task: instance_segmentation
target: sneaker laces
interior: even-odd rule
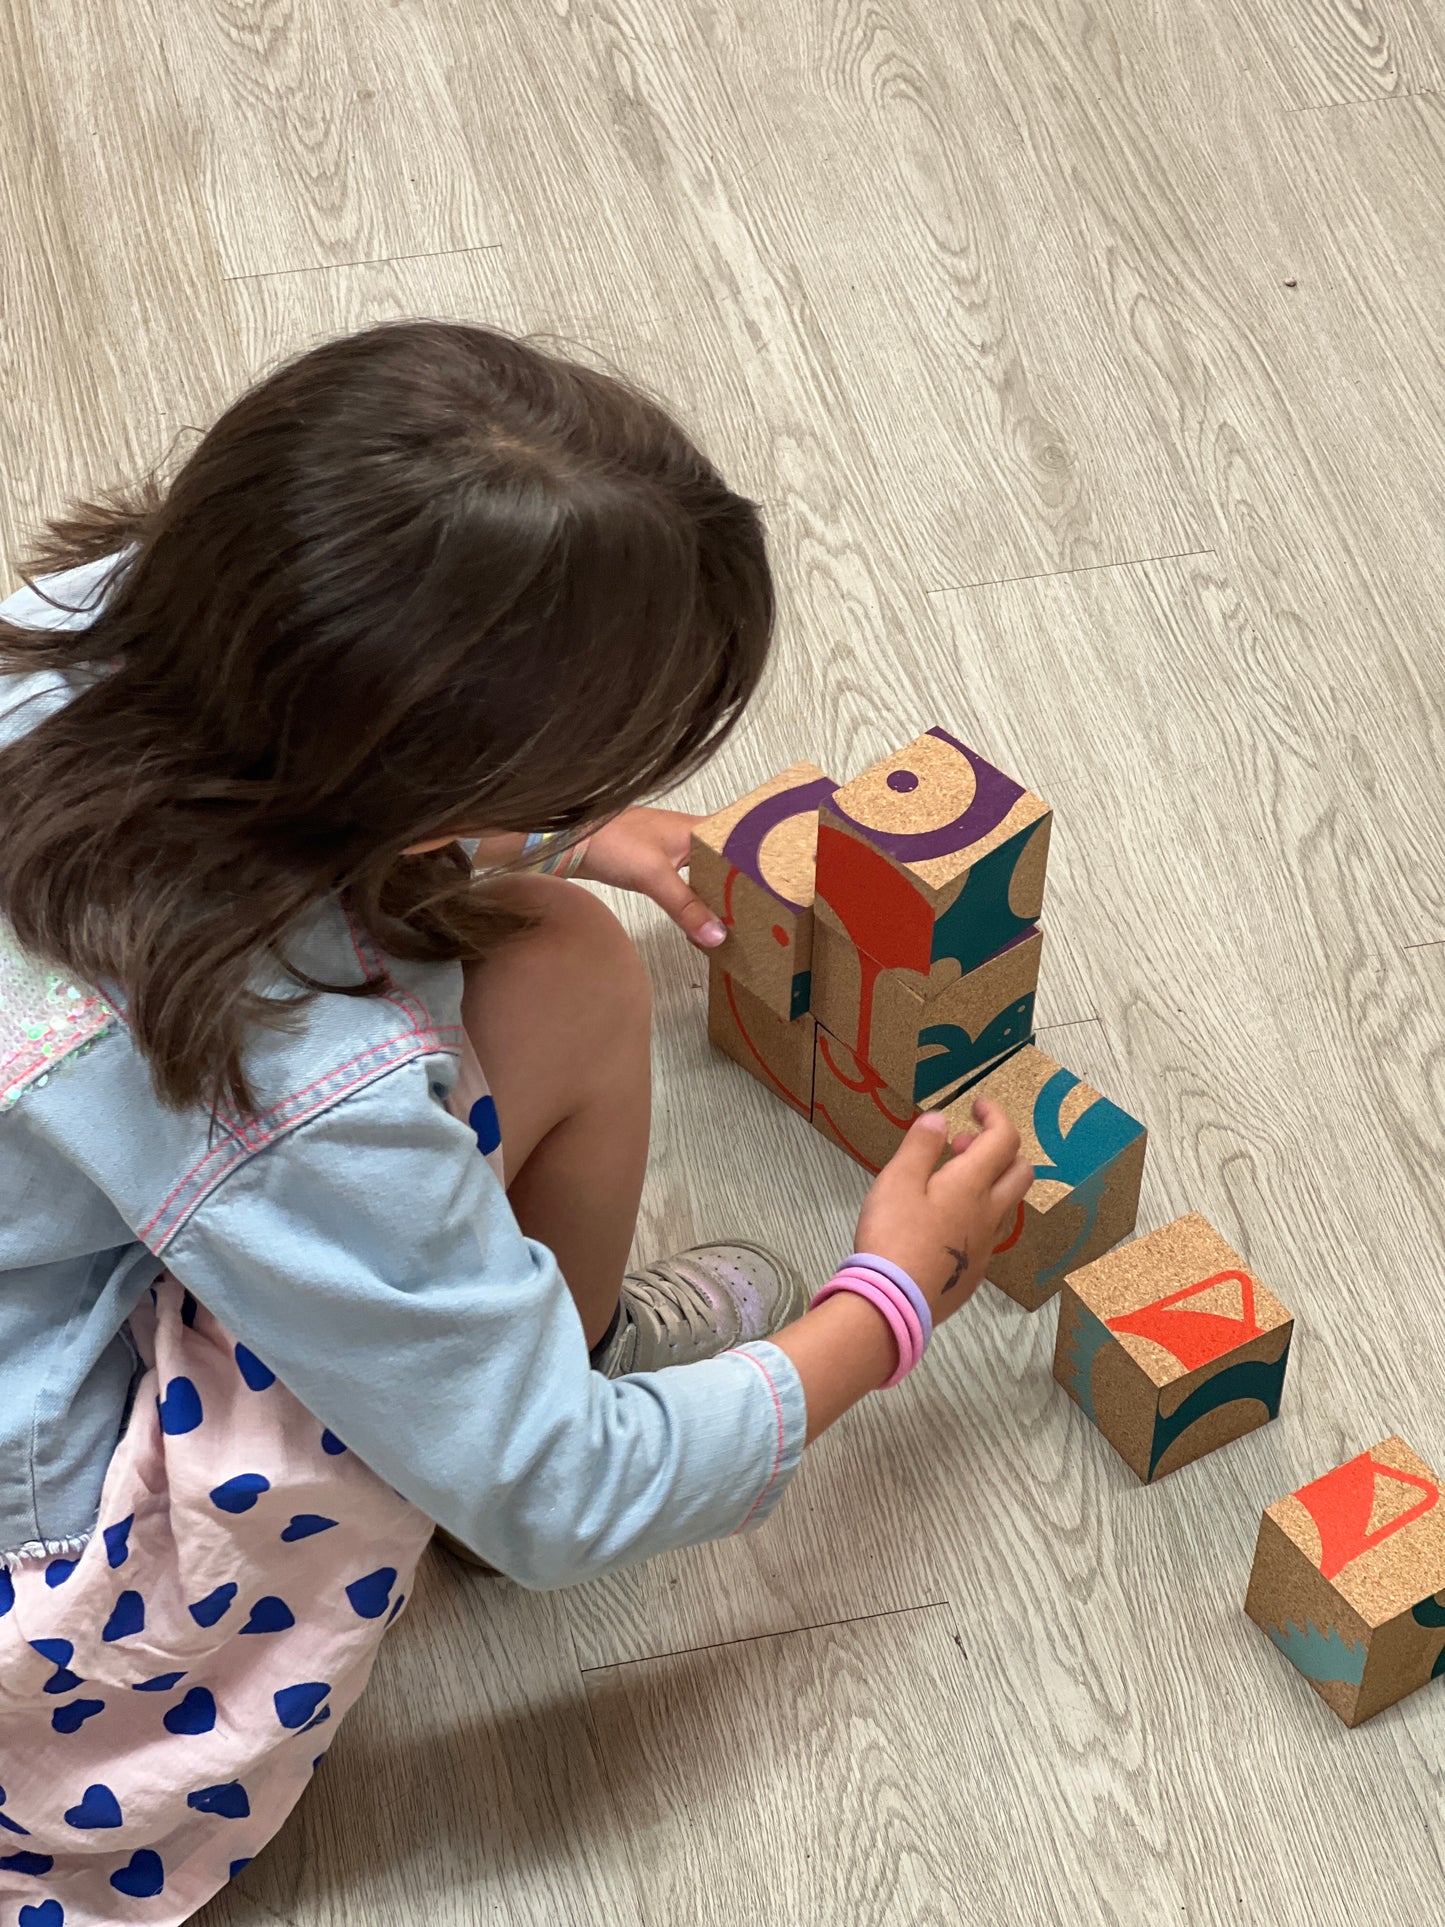
[[[681,1325],[688,1340],[698,1340],[714,1329],[714,1309],[701,1286],[680,1267],[668,1260],[659,1260],[640,1271],[625,1273],[623,1303],[625,1314],[636,1323],[640,1312],[655,1326],[659,1338],[675,1348],[678,1341],[675,1335]]]

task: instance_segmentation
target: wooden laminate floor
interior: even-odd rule
[[[69,491],[148,467],[258,370],[325,333],[407,313],[454,315],[554,335],[660,390],[770,518],[784,613],[777,664],[755,714],[686,799],[710,807],[801,755],[844,773],[935,720],[952,725],[1057,806],[1042,1015],[1046,1045],[1151,1124],[1143,1225],[1199,1207],[1241,1247],[1301,1321],[1282,1420],[1145,1492],[1051,1382],[1052,1311],[1030,1318],[986,1287],[913,1381],[835,1428],[765,1531],[553,1597],[476,1579],[435,1556],[358,1709],[282,1838],[202,1917],[209,1927],[535,1923],[535,1927],[1228,1922],[1425,1927],[1444,1879],[1445,1694],[1435,1688],[1348,1734],[1240,1614],[1259,1507],[1395,1428],[1445,1466],[1445,832],[1441,828],[1445,574],[1445,0],[493,0],[2,0],[7,107],[0,119],[0,534],[12,564],[28,523]],[[704,1043],[698,962],[657,916],[632,916],[659,984],[657,1149],[641,1232],[649,1251],[748,1230],[823,1276],[849,1241],[859,1175]]]

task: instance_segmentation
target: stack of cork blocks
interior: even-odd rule
[[[943,1109],[955,1131],[968,1127],[975,1098],[991,1098],[1017,1124],[1037,1177],[995,1257],[988,1276],[1019,1303],[1034,1310],[1056,1293],[1067,1270],[1100,1255],[1134,1226],[1146,1144],[1144,1127],[1032,1044],[1043,937],[1040,927],[1052,816],[1049,805],[941,728],[933,728],[840,787],[813,764],[799,763],[696,827],[692,842],[691,886],[728,928],[727,940],[710,958],[709,1031],[714,1043],[871,1172],[888,1162],[920,1109]]]
[[[1279,1414],[1295,1320],[1239,1253],[1197,1212],[1124,1244],[1135,1224],[1147,1141],[1145,1127],[1034,1045],[1033,1022],[1043,940],[1040,924],[1052,818],[1050,806],[938,727],[841,786],[815,765],[800,762],[697,827],[692,844],[691,883],[729,933],[711,959],[708,1030],[715,1044],[870,1172],[889,1161],[921,1108],[943,1110],[953,1134],[970,1127],[974,1102],[986,1096],[1015,1124],[1035,1179],[991,1256],[987,1277],[1030,1312],[1059,1295],[1053,1377],[1146,1487],[1264,1425]],[[1333,1711],[1351,1727],[1445,1673],[1445,1518],[1440,1477],[1395,1435],[1270,1505],[1261,1521],[1245,1609]]]

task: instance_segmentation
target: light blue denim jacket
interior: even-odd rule
[[[104,1474],[125,1423],[139,1368],[125,1322],[162,1263],[378,1475],[521,1584],[563,1586],[658,1552],[757,1526],[775,1506],[801,1456],[807,1419],[801,1383],[785,1354],[761,1341],[703,1363],[609,1382],[591,1370],[580,1320],[551,1251],[524,1237],[473,1135],[444,1105],[457,1073],[461,967],[388,963],[393,989],[380,1000],[319,994],[295,1033],[257,1033],[249,1060],[260,1109],[249,1121],[162,1107],[116,1000],[44,975],[0,927],[0,1060],[0,1560],[75,1550],[93,1530]],[[380,962],[335,902],[324,907],[293,947],[294,959],[321,982],[354,982]],[[83,626],[103,589],[109,564],[49,579],[43,587],[69,614],[27,589],[0,606],[0,615],[28,626]],[[12,740],[70,692],[58,676],[0,679],[0,742]],[[39,1022],[17,1027],[16,1002],[44,1002]],[[57,1056],[30,1040],[53,1014]]]

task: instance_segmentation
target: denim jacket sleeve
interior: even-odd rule
[[[609,1382],[591,1370],[580,1320],[552,1253],[524,1237],[472,1134],[438,1102],[427,1058],[409,1061],[328,1109],[237,1169],[189,1219],[165,1251],[170,1269],[350,1448],[402,1493],[498,1568],[527,1587],[564,1586],[659,1552],[756,1527],[771,1512],[801,1457],[806,1426],[804,1395],[794,1366],[774,1345],[758,1341],[708,1361]]]

